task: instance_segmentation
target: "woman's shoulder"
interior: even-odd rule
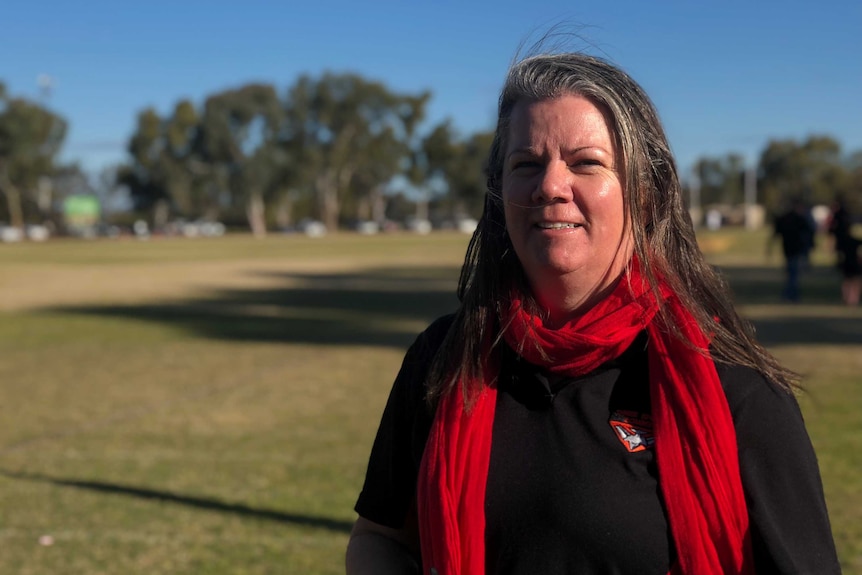
[[[408,354],[416,356],[417,359],[430,359],[434,356],[442,344],[450,328],[454,321],[455,313],[450,313],[437,318],[418,334],[410,348]]]
[[[447,314],[436,319],[417,335],[415,339],[408,349],[403,359],[400,373],[396,385],[400,382],[406,386],[408,381],[410,386],[424,385],[426,375],[454,320],[455,314]]]
[[[454,321],[456,315],[454,312],[439,317],[429,324],[426,328],[420,335],[420,337],[425,338],[430,343],[441,343]]]
[[[729,406],[735,417],[742,411],[765,409],[773,411],[798,414],[799,409],[793,392],[780,386],[764,377],[760,372],[750,367],[740,365],[716,362],[716,369],[727,398]]]

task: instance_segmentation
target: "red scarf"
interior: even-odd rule
[[[713,361],[665,331],[656,317],[659,304],[635,264],[610,295],[586,313],[557,330],[546,329],[539,318],[527,314],[516,300],[501,325],[513,320],[505,335],[506,342],[529,362],[565,376],[585,375],[624,352],[642,330],[647,329],[649,377],[659,482],[678,559],[670,573],[674,575],[698,575],[753,574],[753,566],[748,528],[748,514],[741,484],[735,431],[730,411]],[[457,387],[443,397],[438,405],[421,464],[417,487],[421,550],[426,573],[433,567],[438,575],[482,575],[485,569],[485,530],[484,503],[496,398],[495,371],[486,369],[486,380],[469,411],[465,411],[463,394]],[[663,286],[662,294],[673,321],[685,339],[701,351],[708,349],[708,340],[670,290]],[[534,342],[538,343],[550,359],[544,358]]]

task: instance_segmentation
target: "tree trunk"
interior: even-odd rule
[[[339,210],[338,188],[331,170],[327,170],[324,174],[320,175],[316,180],[315,185],[316,197],[319,216],[329,232],[336,231],[338,226]]]
[[[211,205],[204,208],[202,212],[202,216],[205,221],[212,221],[214,222],[219,220],[220,212],[219,208],[213,205]]]
[[[453,221],[457,221],[465,217],[467,214],[466,206],[464,201],[459,199],[453,199],[451,203],[451,210],[450,215]]]
[[[285,230],[291,226],[293,218],[293,201],[289,194],[285,194],[278,203],[276,207],[275,220],[279,229]]]
[[[52,180],[45,176],[40,176],[36,189],[37,205],[40,212],[40,218],[43,222],[51,220],[53,203],[53,193],[54,189]]]
[[[263,198],[260,192],[251,192],[248,197],[246,207],[247,218],[253,235],[257,238],[262,238],[266,236],[265,210],[265,206]]]
[[[429,214],[429,200],[426,194],[424,192],[416,202],[416,206],[415,219],[422,221],[428,220]]]
[[[385,222],[386,216],[386,199],[380,187],[381,186],[376,186],[372,192],[372,219],[382,227]]]
[[[0,169],[0,191],[6,196],[7,209],[10,220],[10,225],[16,228],[23,229],[24,225],[23,212],[22,207],[20,190],[14,185],[8,177],[4,169]]]
[[[164,199],[160,199],[155,202],[153,209],[153,230],[164,230],[166,229],[169,217],[169,206],[168,201]]]
[[[337,189],[333,187],[324,190],[322,195],[323,207],[323,212],[322,219],[328,231],[336,231],[338,228],[338,224],[340,208]]]
[[[356,219],[359,221],[367,221],[372,219],[372,211],[371,207],[372,205],[370,196],[364,196],[356,199]]]

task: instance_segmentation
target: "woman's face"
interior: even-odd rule
[[[590,100],[578,95],[567,95],[551,99],[518,102],[512,110],[503,168],[502,189],[506,227],[515,251],[540,303],[546,286],[554,286],[558,293],[560,284],[578,293],[565,293],[575,301],[586,302],[590,296],[611,285],[620,275],[632,253],[631,233],[624,217],[623,191],[617,171],[614,142],[603,112]]]

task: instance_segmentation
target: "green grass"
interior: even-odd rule
[[[455,306],[454,287],[468,237],[455,234],[364,236],[345,234],[313,240],[301,237],[229,237],[216,240],[70,241],[0,246],[0,560],[0,573],[31,574],[287,573],[342,574],[344,549],[373,434],[406,345],[431,319]],[[844,574],[862,575],[862,384],[862,310],[838,306],[838,280],[822,247],[803,283],[806,304],[779,305],[780,260],[764,258],[766,235],[722,232],[704,236],[704,247],[725,272],[746,315],[755,321],[762,338],[779,357],[806,377],[801,402],[820,463]]]

